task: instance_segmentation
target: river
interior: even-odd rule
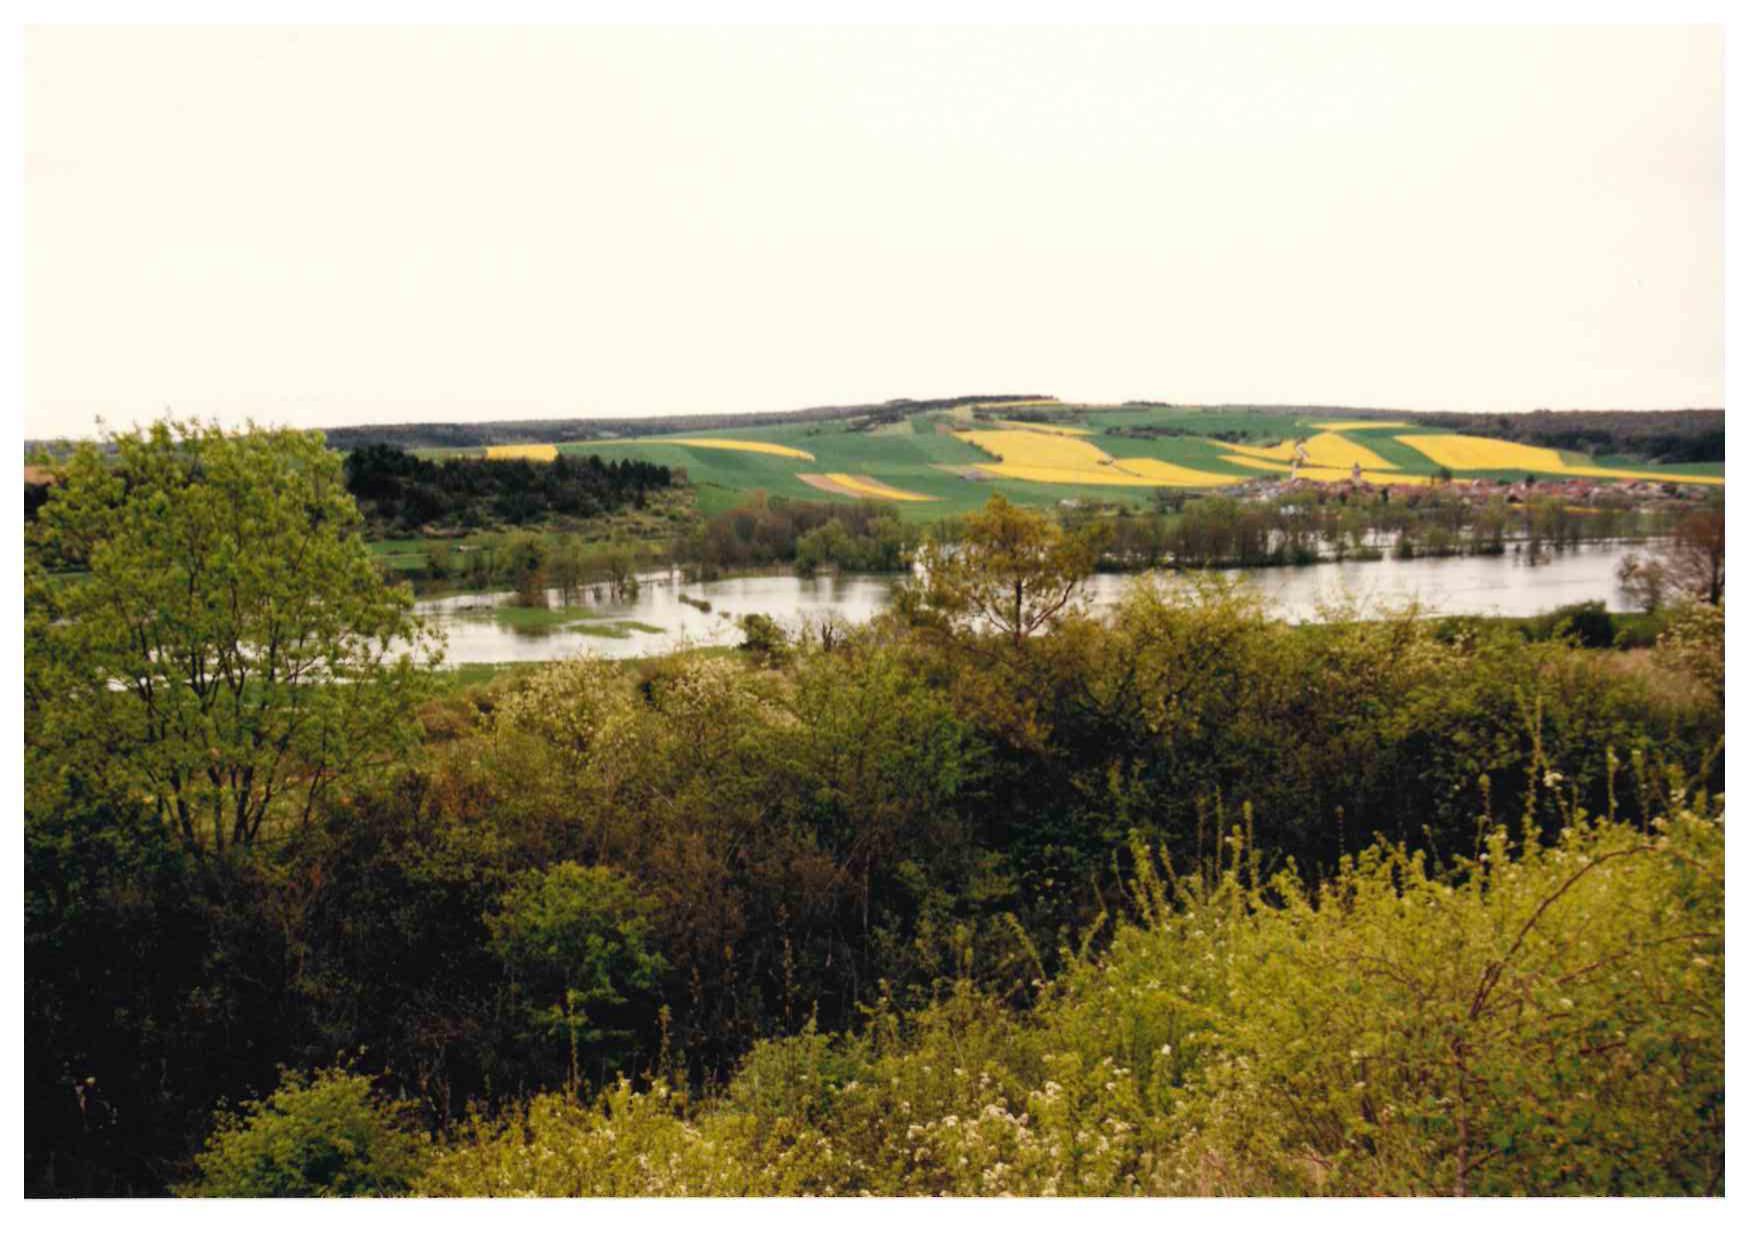
[[[645,574],[636,599],[619,601],[593,597],[583,600],[595,613],[594,625],[631,621],[658,631],[626,630],[623,636],[602,636],[564,627],[523,631],[494,617],[494,608],[511,600],[508,593],[462,595],[421,601],[416,610],[437,621],[448,636],[448,664],[549,661],[590,650],[615,658],[664,653],[683,646],[739,642],[735,618],[761,612],[791,629],[805,619],[832,615],[853,623],[868,620],[885,606],[899,578],[890,575],[824,574],[811,578],[774,574],[687,583],[676,574]],[[1315,617],[1321,604],[1349,601],[1367,615],[1416,600],[1430,613],[1531,616],[1590,599],[1603,599],[1612,611],[1628,608],[1616,581],[1616,566],[1634,548],[1613,545],[1580,547],[1531,566],[1523,556],[1368,561],[1234,570],[1225,575],[1246,577],[1265,598],[1270,613],[1294,623]],[[1125,574],[1099,574],[1092,579],[1092,606],[1109,607],[1136,578]],[[709,612],[681,600],[681,595],[710,604]]]

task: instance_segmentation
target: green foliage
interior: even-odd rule
[[[743,633],[743,640],[739,648],[755,656],[768,664],[778,665],[787,661],[791,652],[789,638],[780,624],[764,613],[753,613],[740,618],[737,622]]]
[[[909,565],[915,532],[902,523],[891,504],[870,502],[834,503],[797,500],[758,492],[749,501],[716,513],[677,543],[676,554],[706,576],[726,568],[792,561],[799,572],[810,574],[821,568],[873,572],[898,572]]]
[[[491,947],[511,975],[513,992],[524,1006],[530,1024],[541,1034],[562,1037],[570,1048],[569,1082],[574,1090],[580,1082],[578,1043],[599,1041],[618,1032],[604,1023],[604,1010],[625,1004],[630,994],[650,990],[666,962],[650,944],[649,901],[639,897],[627,879],[605,867],[564,862],[542,871],[523,873],[486,918]]]
[[[179,1195],[209,1197],[326,1197],[399,1196],[407,1193],[420,1174],[429,1149],[426,1139],[411,1130],[411,1107],[374,1100],[369,1078],[333,1067],[310,1076],[287,1071],[270,1097],[245,1103],[241,1113],[220,1112],[216,1128],[197,1161],[198,1177],[177,1189]]]
[[[821,567],[834,567],[854,571],[898,571],[908,564],[911,539],[895,515],[879,515],[867,523],[867,532],[860,535],[851,533],[839,516],[797,537],[793,551],[797,572],[810,573]]]
[[[114,437],[110,456],[88,443],[58,469],[61,480],[32,527],[26,573],[26,714],[32,802],[40,807],[77,794],[147,804],[191,850],[216,852],[253,843],[276,814],[300,824],[327,789],[408,748],[420,673],[410,649],[426,635],[409,612],[410,597],[383,584],[360,537],[357,510],[341,482],[339,464],[316,433],[256,430],[238,436],[201,423],[164,423]],[[85,569],[73,579],[56,579],[44,570],[45,558]]]
[[[521,525],[545,520],[589,518],[616,508],[644,507],[648,493],[669,488],[674,481],[667,467],[570,454],[551,461],[454,456],[433,462],[386,443],[368,442],[355,446],[346,456],[346,483],[376,530],[414,531],[428,525],[455,528],[503,523]]]
[[[1168,923],[1180,961],[1153,954],[1155,983],[1184,1018],[1168,1056],[1184,1084],[1173,1121],[1186,1136],[1161,1167],[1161,1187],[1180,1192],[1373,1194],[1651,1194],[1716,1192],[1722,1176],[1722,818],[1684,809],[1647,832],[1577,819],[1552,847],[1510,846],[1504,830],[1490,830],[1483,856],[1436,874],[1425,856],[1399,846],[1369,848],[1318,892],[1287,871],[1259,888],[1228,875]]]
[[[691,1107],[662,1087],[641,1098],[622,1084],[594,1109],[540,1100],[527,1118],[502,1128],[481,1127],[444,1150],[422,1190],[441,1193],[1184,1194],[1653,1194],[1721,1192],[1723,1165],[1723,816],[1700,803],[1641,829],[1574,816],[1558,841],[1546,847],[1485,824],[1482,855],[1440,873],[1422,853],[1379,844],[1350,859],[1328,883],[1309,885],[1289,867],[1266,879],[1241,834],[1218,872],[1178,877],[1143,857],[1134,890],[1137,917],[1124,920],[1108,950],[1076,959],[1027,1018],[965,988],[909,1019],[876,1007],[864,1034],[836,1040],[809,1033],[759,1046],[718,1101]]]
[[[1557,609],[1522,625],[1525,632],[1534,640],[1546,640],[1558,637],[1567,639],[1588,648],[1607,648],[1616,645],[1617,627],[1604,602],[1592,600]]]
[[[962,520],[951,543],[937,539],[926,542],[920,558],[925,584],[918,601],[919,614],[932,612],[950,627],[984,626],[1007,639],[1015,647],[1061,618],[1067,618],[1096,564],[1103,531],[1095,526],[1069,534],[1049,518],[1014,505],[997,495],[980,511]]]

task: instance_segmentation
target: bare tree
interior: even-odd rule
[[[1677,526],[1673,539],[1664,554],[1675,589],[1695,599],[1715,606],[1722,601],[1724,593],[1725,525],[1723,508],[1718,506],[1691,515]]]
[[[1691,600],[1717,606],[1724,596],[1725,522],[1721,506],[1691,514],[1677,526],[1671,539],[1651,555],[1629,554],[1616,572],[1623,594],[1642,611],[1656,611],[1677,600]]]

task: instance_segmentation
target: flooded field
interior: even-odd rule
[[[829,615],[853,622],[868,620],[886,605],[899,578],[887,575],[821,575],[810,578],[777,573],[704,582],[685,582],[677,573],[645,576],[635,599],[616,600],[590,595],[581,600],[592,614],[578,623],[535,626],[504,618],[509,593],[463,595],[422,601],[417,610],[438,619],[448,636],[449,664],[548,661],[589,649],[614,658],[658,654],[685,646],[738,642],[737,617],[760,612],[788,627]],[[1315,617],[1319,606],[1350,601],[1365,614],[1416,601],[1433,613],[1530,616],[1589,599],[1602,599],[1612,609],[1625,609],[1614,571],[1631,547],[1595,546],[1569,551],[1533,565],[1522,556],[1367,561],[1241,570],[1226,575],[1245,577],[1265,596],[1273,613],[1294,623]],[[1136,577],[1125,574],[1098,574],[1092,581],[1094,606],[1110,606]]]

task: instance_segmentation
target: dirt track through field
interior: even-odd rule
[[[840,474],[833,475],[804,473],[796,475],[798,479],[820,490],[860,499],[881,499],[910,502],[931,501],[934,497],[906,491],[889,485],[869,476]]]
[[[858,498],[863,498],[862,494],[851,488],[834,482],[824,474],[803,473],[796,475],[799,480],[822,491]]]

